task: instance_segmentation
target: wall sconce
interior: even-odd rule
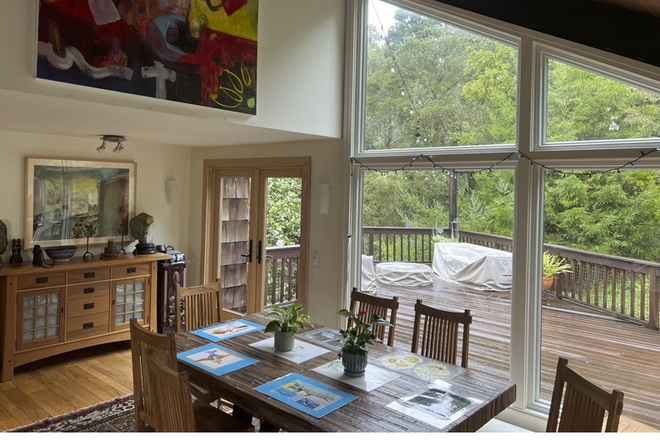
[[[325,215],[329,214],[330,200],[330,184],[318,184],[318,208],[320,213]]]
[[[124,151],[124,141],[127,139],[123,136],[109,135],[104,135],[100,138],[102,139],[102,144],[95,149],[101,154],[106,148],[108,142],[115,143],[117,144],[113,150],[111,150],[115,153],[120,154]]]
[[[167,204],[173,204],[176,199],[177,189],[177,184],[176,180],[172,179],[167,179],[165,183],[165,192]]]

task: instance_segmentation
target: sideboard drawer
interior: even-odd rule
[[[90,315],[100,313],[107,313],[109,310],[109,305],[110,301],[108,295],[96,295],[89,298],[84,298],[72,300],[68,299],[66,308],[67,312],[67,315],[69,319],[77,317]]]
[[[94,297],[101,295],[105,296],[105,298],[109,298],[110,288],[110,284],[107,280],[106,282],[94,283],[79,285],[72,286],[68,286],[67,291],[67,299],[70,301],[76,299],[80,299]]]
[[[142,276],[150,274],[150,263],[143,263],[141,264],[136,264],[121,266],[112,267],[111,274],[113,279],[129,277],[136,276]]]
[[[68,272],[68,284],[80,283],[107,280],[110,278],[110,268],[105,268],[98,268],[86,270],[77,270]]]
[[[106,334],[109,330],[108,322],[109,320],[109,315],[107,312],[90,315],[71,318],[67,318],[67,340],[78,339],[101,334]]]
[[[63,285],[66,283],[66,272],[49,272],[40,274],[17,276],[17,290],[22,290]]]

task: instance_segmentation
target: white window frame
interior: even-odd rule
[[[515,41],[519,46],[519,52],[516,147],[518,151],[547,166],[568,169],[606,169],[619,166],[638,157],[640,150],[660,147],[660,139],[649,139],[599,142],[545,143],[544,121],[546,72],[543,57],[551,56],[657,93],[660,89],[660,68],[482,16],[431,0],[386,0],[386,2],[480,33],[490,38],[506,36],[505,42]],[[536,431],[544,431],[550,402],[540,398],[541,318],[541,276],[542,272],[544,169],[523,159],[512,159],[508,166],[515,165],[514,229],[511,352],[511,380],[517,384],[517,401],[498,417]],[[442,155],[443,165],[460,170],[478,169],[485,164],[491,165],[502,157],[502,152],[511,152],[511,146],[466,147],[450,148],[361,151],[365,117],[364,99],[366,64],[366,40],[367,0],[347,0],[347,21],[345,112],[345,152],[367,166],[380,169],[400,167],[421,153],[436,156]],[[349,229],[352,239],[349,261],[361,261],[361,208],[363,175],[360,164],[351,164],[349,220]],[[346,282],[347,291],[359,278],[359,264],[352,264]],[[660,154],[646,157],[643,165],[635,168],[660,168]]]

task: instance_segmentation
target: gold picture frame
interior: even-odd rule
[[[40,158],[26,157],[25,162],[25,186],[24,249],[30,249],[37,243],[43,247],[62,245],[86,245],[89,234],[89,244],[105,243],[110,239],[120,239],[122,227],[125,237],[129,233],[128,222],[135,214],[136,176],[137,163],[131,162],[79,160],[75,159]]]

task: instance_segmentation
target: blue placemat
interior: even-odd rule
[[[306,377],[296,373],[292,373],[255,388],[258,391],[314,417],[320,418],[333,411],[357,399],[357,396],[345,392],[328,385]]]
[[[215,375],[222,375],[259,362],[258,361],[234,351],[214,344],[208,344],[197,348],[182,352],[177,354],[178,359],[192,365],[207,371]]]
[[[217,342],[241,335],[264,329],[264,326],[256,323],[241,319],[231,321],[191,331],[191,333],[204,338],[213,342]]]

